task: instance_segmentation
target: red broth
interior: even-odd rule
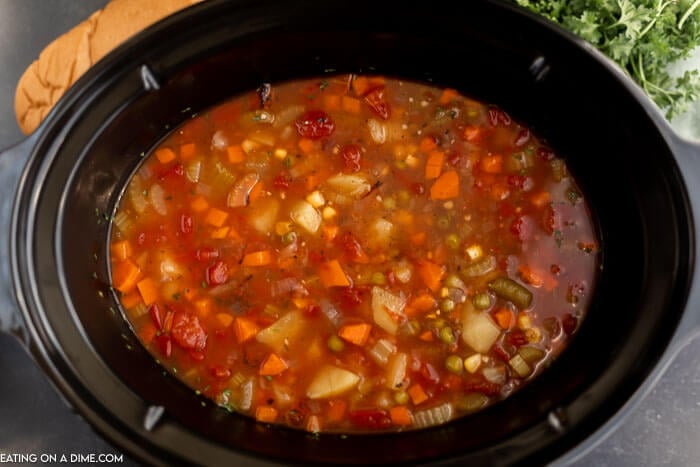
[[[452,90],[381,77],[350,75],[268,85],[228,101],[187,122],[150,153],[131,180],[116,211],[111,241],[111,278],[127,318],[141,342],[175,377],[226,409],[275,423],[312,431],[346,432],[414,429],[443,423],[505,398],[538,375],[567,344],[586,312],[597,267],[598,240],[583,196],[562,160],[527,128],[496,107],[479,103]]]

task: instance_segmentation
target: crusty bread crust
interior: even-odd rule
[[[20,77],[15,94],[15,112],[18,124],[24,134],[29,134],[35,130],[67,89],[95,63],[124,41],[148,26],[169,15],[201,0],[111,0],[104,8],[93,13],[90,17],[50,43]]]

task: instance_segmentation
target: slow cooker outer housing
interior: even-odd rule
[[[527,14],[497,1],[472,1],[460,16],[448,1],[421,5],[406,2],[208,1],[151,27],[100,62],[68,93],[31,141],[31,156],[20,181],[11,229],[11,261],[16,294],[37,358],[67,400],[106,438],[136,457],[150,463],[184,462],[211,465],[248,463],[318,464],[473,463],[498,465],[549,461],[581,442],[615,414],[653,372],[683,316],[694,267],[694,228],[687,195],[668,137],[641,96],[612,65],[580,41]],[[111,216],[123,188],[144,154],[178,124],[222,100],[267,82],[346,72],[378,73],[453,87],[480,100],[498,105],[548,140],[566,160],[592,208],[602,242],[601,269],[588,315],[571,345],[549,369],[514,396],[479,413],[436,428],[397,434],[311,436],[301,431],[265,426],[217,407],[166,373],[134,338],[109,287],[107,247]]]

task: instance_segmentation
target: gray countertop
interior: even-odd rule
[[[582,457],[567,463],[579,466],[700,466],[700,338],[696,338],[683,350],[667,369],[658,383],[615,432]],[[0,443],[0,454],[79,454],[120,453],[94,433],[81,418],[64,405],[43,374],[33,363],[19,343],[9,336],[0,334]],[[0,150],[20,141],[23,137],[16,124],[14,114],[14,90],[20,75],[47,43],[105,4],[106,0],[0,0]],[[674,123],[680,133],[698,136],[700,108],[699,103],[694,114],[681,117]],[[122,465],[135,463],[124,456]],[[700,63],[699,52],[694,63]]]

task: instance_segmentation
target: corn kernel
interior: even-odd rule
[[[307,195],[306,199],[314,208],[318,208],[324,205],[325,203],[325,199],[321,192],[317,190]]]
[[[524,330],[524,333],[530,343],[536,343],[540,342],[541,338],[541,332],[539,328],[535,327],[531,327]]]
[[[244,139],[241,144],[241,147],[246,154],[248,154],[259,147],[259,143],[256,143],[255,141],[248,139]]]
[[[280,160],[284,160],[287,156],[288,153],[286,149],[282,148],[276,148],[274,152],[274,157]]]
[[[523,330],[526,330],[532,328],[532,323],[530,318],[527,314],[520,312],[522,313],[518,313],[517,319],[518,327]]]
[[[420,162],[418,158],[413,155],[410,155],[405,158],[405,162],[408,167],[413,168],[417,168]]]
[[[468,372],[473,374],[477,371],[480,366],[482,362],[482,355],[478,353],[464,359],[464,367]]]
[[[322,216],[324,220],[329,220],[335,217],[337,213],[337,211],[333,208],[329,206],[326,206],[322,211]]]
[[[475,261],[479,259],[483,256],[483,250],[481,246],[477,244],[475,244],[467,247],[465,251],[470,260]]]
[[[288,221],[280,221],[275,224],[275,231],[277,235],[282,236],[286,234],[291,231],[292,227],[292,223]]]

